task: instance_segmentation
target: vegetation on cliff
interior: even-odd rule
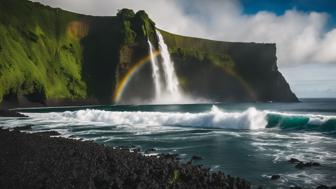
[[[183,36],[161,31],[169,48],[175,63],[177,74],[182,77],[182,87],[192,95],[204,97],[220,101],[297,101],[297,97],[292,92],[286,80],[278,70],[277,65],[276,48],[275,44],[248,43],[228,42],[223,42]]]
[[[120,10],[116,17],[93,17],[76,14],[44,6],[38,3],[34,3],[24,0],[0,0],[0,100],[18,101],[23,98],[29,101],[41,103],[50,100],[60,100],[64,99],[77,100],[91,98],[97,98],[110,99],[116,80],[119,76],[115,72],[119,62],[122,58],[123,49],[150,36],[154,42],[155,25],[143,10],[135,14],[132,10],[126,9]],[[104,80],[110,83],[110,87],[106,86],[93,87]],[[104,73],[105,68],[111,70]],[[108,33],[102,32],[111,31]]]
[[[43,99],[52,98],[58,99],[67,98],[86,98],[86,86],[81,76],[82,49],[80,43],[80,39],[71,26],[75,27],[73,21],[78,19],[78,15],[66,12],[56,9],[47,8],[38,4],[25,1],[11,0],[0,0],[0,44],[1,48],[0,55],[0,101],[4,98],[11,98],[15,96],[25,96],[30,100],[42,101]]]

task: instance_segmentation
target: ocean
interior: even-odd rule
[[[298,186],[306,188],[314,188],[320,185],[336,186],[336,99],[301,99],[301,103],[223,103],[172,105],[126,105],[38,108],[18,109],[30,118],[0,118],[0,127],[8,128],[31,125],[33,130],[28,132],[57,131],[64,137],[86,140],[90,140],[109,146],[135,146],[144,150],[155,149],[144,155],[156,155],[162,153],[177,153],[183,162],[189,161],[195,155],[203,158],[199,160],[194,160],[193,163],[208,167],[213,171],[221,171],[228,175],[243,177],[252,183],[253,187],[262,186],[266,188],[287,188],[291,186]],[[287,162],[291,158],[295,158],[305,162],[316,162],[322,165],[297,169],[294,164]],[[273,180],[269,179],[273,175],[279,175],[281,179]]]

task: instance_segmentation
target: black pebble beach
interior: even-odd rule
[[[212,173],[206,168],[200,166],[189,164],[183,164],[177,160],[175,156],[165,155],[145,157],[141,153],[135,152],[131,152],[126,149],[115,149],[91,142],[86,142],[38,134],[28,134],[17,131],[0,130],[0,188],[140,188],[231,188],[240,189],[250,188],[250,183],[240,178],[235,178],[220,172]]]

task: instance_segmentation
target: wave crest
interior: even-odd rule
[[[235,129],[258,129],[265,128],[267,124],[266,117],[266,113],[261,111],[256,110],[256,108],[252,107],[242,112],[226,112],[220,109],[216,106],[213,106],[210,111],[198,113],[184,113],[162,112],[144,112],[138,111],[134,112],[122,111],[109,111],[89,109],[71,112],[69,111],[61,113],[51,113],[39,115],[49,119],[76,122],[100,122],[115,125],[156,125],[175,126],[198,127],[220,128]],[[30,116],[35,117],[38,115],[36,114],[30,114]]]
[[[85,122],[98,122],[111,125],[129,125],[134,126],[138,125],[157,126],[171,126],[194,127],[214,128],[235,129],[247,129],[252,130],[268,128],[275,128],[299,130],[336,131],[336,117],[329,116],[302,114],[294,114],[256,110],[258,109],[252,107],[240,112],[227,112],[213,105],[210,111],[198,113],[176,112],[153,112],[131,111],[109,111],[90,109],[75,111],[71,112],[39,114],[27,114],[32,117],[38,117],[49,120],[70,122],[79,124]]]

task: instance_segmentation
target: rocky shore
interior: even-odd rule
[[[0,117],[28,117],[15,111],[4,109],[0,109]]]
[[[118,148],[116,149],[111,148],[91,142],[86,142],[73,140],[47,135],[22,133],[17,130],[12,131],[0,129],[0,188],[140,188],[232,188],[241,189],[250,188],[250,183],[240,178],[234,178],[221,172],[211,173],[209,169],[194,165],[180,163],[174,155],[163,155],[146,157],[137,151],[131,152],[127,149]]]

